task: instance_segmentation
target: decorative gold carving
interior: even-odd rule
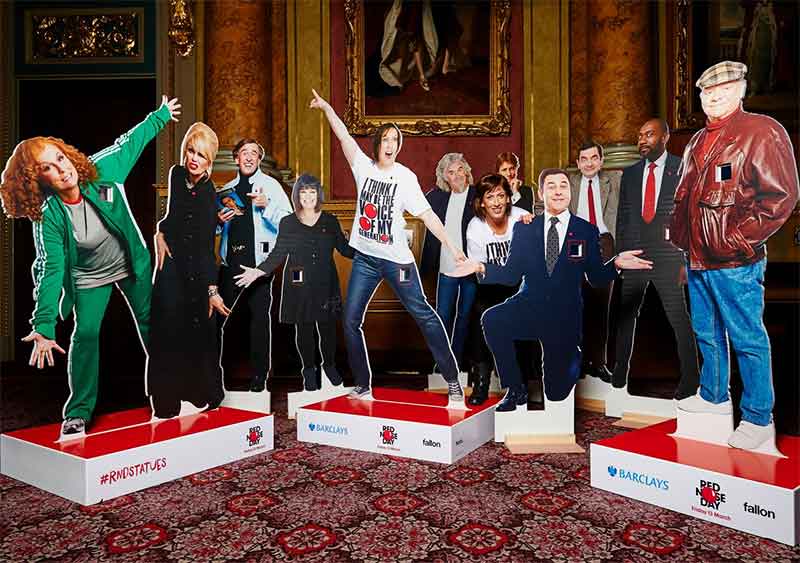
[[[144,61],[143,35],[144,31],[144,8],[126,8],[80,9],[57,9],[51,10],[35,9],[25,10],[25,38],[26,50],[25,63],[30,64],[50,64],[57,63],[80,64],[100,62],[127,63],[140,63]]]
[[[347,85],[346,106],[343,119],[351,134],[372,134],[380,124],[389,121],[396,123],[405,134],[434,136],[445,135],[508,135],[511,130],[511,119],[509,75],[511,0],[492,0],[490,21],[490,107],[488,115],[467,116],[463,115],[446,115],[442,116],[420,115],[387,116],[365,115],[364,69],[365,57],[363,49],[364,0],[345,0],[345,42],[346,56],[345,81]]]
[[[191,53],[195,45],[194,28],[194,24],[192,14],[192,4],[191,0],[170,0],[170,15],[168,35],[173,44],[177,53],[183,57],[188,57]]]
[[[694,87],[692,83],[693,67],[690,54],[692,38],[691,29],[691,0],[679,0],[675,6],[674,39],[674,47],[676,56],[675,73],[675,100],[673,114],[673,129],[696,129],[703,126],[705,120],[701,112],[695,111],[693,101]]]

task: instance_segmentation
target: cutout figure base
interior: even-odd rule
[[[384,388],[372,388],[372,400],[351,399],[344,396],[298,408],[296,412],[298,441],[307,442],[428,461],[451,464],[492,439],[494,432],[494,408],[498,399],[490,397],[485,403],[470,410],[447,409],[448,397],[437,393]]]
[[[237,409],[263,413],[271,413],[271,396],[270,391],[266,390],[258,392],[246,391],[234,391],[226,390],[224,399],[221,406]]]
[[[274,449],[274,423],[272,415],[223,407],[211,411],[169,419],[152,419],[150,407],[97,416],[85,437],[59,441],[61,424],[53,424],[5,433],[0,436],[0,473],[83,505],[90,505]]]
[[[511,453],[581,453],[585,450],[576,443],[574,429],[575,390],[573,389],[568,397],[562,401],[551,401],[545,397],[544,402],[545,410],[530,411],[525,407],[518,407],[515,411],[503,412],[495,412],[495,433],[494,438],[496,442],[504,442]]]
[[[714,444],[729,448],[728,440],[734,431],[734,425],[733,414],[693,413],[677,409],[678,416],[676,430],[672,435],[672,437],[690,439]],[[786,457],[777,449],[775,439],[767,441],[752,452],[780,457]]]
[[[587,375],[584,379],[579,379],[576,385],[576,406],[581,409],[601,413],[605,413],[605,403],[607,394],[613,389],[612,385],[597,378]]]
[[[337,386],[332,385],[330,381],[323,372],[321,383],[321,389],[314,391],[304,391],[287,393],[288,405],[288,419],[296,419],[296,410],[300,407],[328,400],[348,394],[354,387],[345,387],[343,383]]]
[[[605,414],[609,417],[622,418],[613,425],[629,428],[641,428],[643,424],[648,425],[654,422],[676,418],[676,407],[674,399],[664,399],[632,395],[628,393],[627,386],[623,388],[611,388],[605,396]],[[643,419],[641,415],[657,418]]]
[[[428,375],[428,379],[427,392],[446,393],[448,390],[447,382],[440,373],[434,372],[429,374]],[[464,372],[459,372],[458,379],[463,389],[468,388],[468,373]]]
[[[780,435],[777,439],[778,449],[785,454],[785,458],[746,451],[706,442],[671,436],[677,430],[677,420],[670,420],[653,426],[629,432],[590,444],[591,484],[595,487],[742,531],[796,546],[800,540],[800,437]]]

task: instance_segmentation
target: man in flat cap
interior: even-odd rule
[[[772,413],[774,403],[769,340],[762,318],[764,309],[764,279],[767,239],[781,227],[790,215],[798,200],[798,174],[792,144],[784,128],[772,118],[743,111],[742,102],[746,89],[746,66],[740,62],[723,61],[706,70],[697,81],[703,110],[707,117],[706,127],[697,132],[686,147],[670,228],[670,239],[686,253],[692,323],[703,359],[699,394],[678,402],[678,408],[691,412],[730,413],[728,338],[736,353],[743,384],[741,422],[728,441],[731,446],[744,449],[756,449],[775,437]]]

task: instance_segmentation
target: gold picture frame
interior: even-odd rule
[[[489,84],[488,107],[486,113],[470,115],[451,114],[389,115],[366,114],[364,31],[365,0],[344,0],[345,21],[345,38],[346,60],[345,64],[346,106],[343,120],[352,134],[365,135],[373,133],[380,124],[390,121],[396,123],[405,134],[428,136],[485,136],[508,135],[511,130],[511,106],[509,80],[509,71],[511,0],[491,0],[487,2],[489,6]],[[447,104],[449,100],[445,97],[440,104]]]

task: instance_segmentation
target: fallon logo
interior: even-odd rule
[[[706,508],[710,508],[719,511],[720,505],[726,503],[726,495],[722,490],[719,484],[704,480],[700,480],[699,485],[696,489],[696,496],[699,497],[700,505]]]
[[[669,481],[665,479],[660,479],[647,474],[631,471],[623,468],[619,468],[610,465],[607,468],[608,473],[611,478],[617,478],[634,482],[641,485],[665,491],[669,491]]]
[[[441,443],[437,441],[427,439],[423,439],[423,445],[428,447],[437,448],[441,448]]]
[[[398,435],[396,431],[394,426],[384,425],[380,433],[380,437],[384,445],[394,445],[395,441],[398,439]]]
[[[337,425],[333,424],[319,424],[312,422],[307,426],[311,432],[322,432],[335,435],[348,436],[349,434],[347,427]]]
[[[754,505],[744,501],[743,507],[744,511],[751,514],[762,517],[771,519],[775,520],[776,516],[774,511],[763,508],[757,504]]]
[[[263,432],[260,426],[254,426],[249,429],[246,435],[246,439],[249,447],[252,447],[258,445],[263,437]]]

